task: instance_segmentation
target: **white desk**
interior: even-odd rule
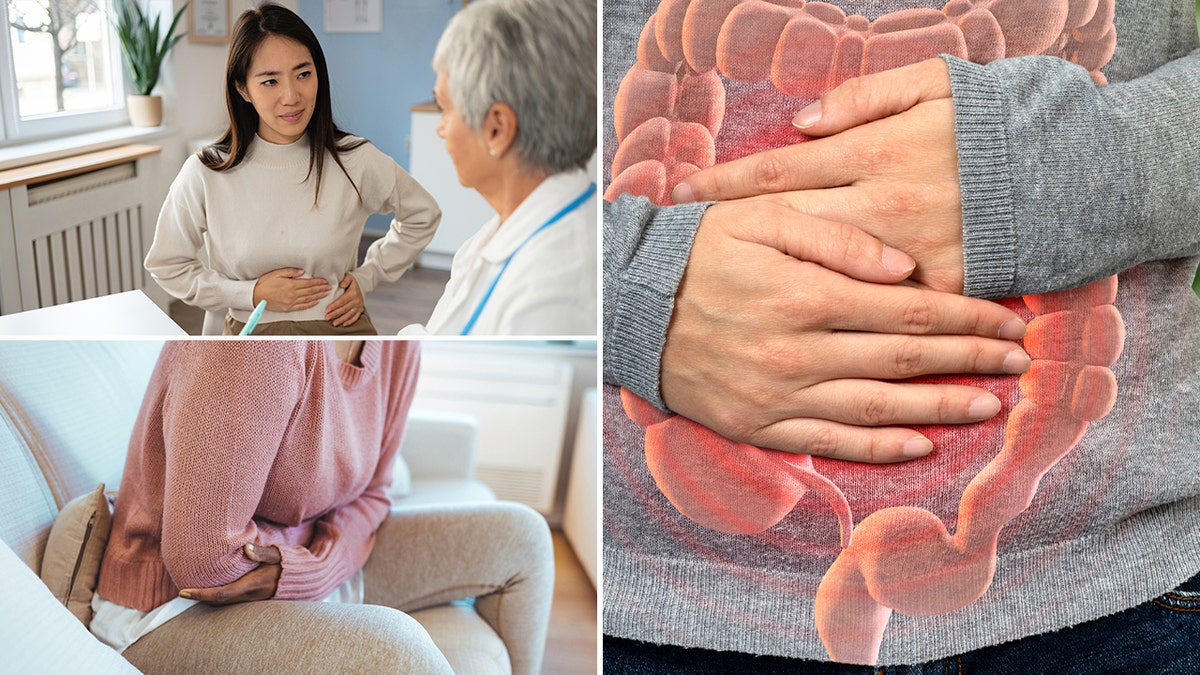
[[[54,336],[100,338],[133,336],[178,337],[188,335],[142,291],[135,290],[33,310],[0,316],[0,335],[15,336]]]

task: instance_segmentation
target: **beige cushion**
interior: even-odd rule
[[[50,533],[41,565],[41,578],[56,598],[86,626],[90,623],[92,616],[91,602],[96,587],[100,565],[111,530],[111,514],[102,482],[95,490],[74,499],[65,505],[55,520]]]
[[[401,509],[416,506],[452,503],[481,502],[496,502],[495,493],[485,484],[477,480],[455,480],[414,480],[408,494],[394,502],[393,509]]]
[[[408,496],[412,490],[412,480],[410,471],[406,461],[399,453],[396,454],[393,472],[393,481],[390,491],[390,495],[394,498],[402,498]]]
[[[512,669],[508,652],[502,639],[476,612],[470,601],[457,601],[451,603],[411,612],[410,615],[422,625],[457,673],[471,673],[475,675],[511,675]]]
[[[400,453],[406,460],[414,480],[468,480],[474,478],[478,437],[478,423],[475,417],[462,413],[438,410],[412,409],[408,418]]]

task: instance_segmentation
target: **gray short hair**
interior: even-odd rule
[[[514,109],[519,123],[514,149],[523,166],[551,174],[586,165],[596,147],[596,0],[480,0],[472,3],[452,19],[437,45],[432,67],[445,72],[449,94],[462,119],[473,129],[482,130],[485,116],[492,103],[503,102]]]

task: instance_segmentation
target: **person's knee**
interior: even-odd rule
[[[554,560],[553,545],[549,527],[544,517],[529,506],[513,502],[501,502],[488,514],[491,521],[488,528],[502,545],[505,556],[513,567],[513,580],[546,577],[552,586]]]
[[[244,603],[217,608],[199,604],[144,636],[126,650],[126,658],[144,672],[200,673],[217,672],[240,672],[257,663],[302,663],[313,672],[391,672],[452,673],[449,664],[424,628],[411,615],[383,606],[274,600]]]
[[[524,504],[513,502],[502,502],[497,505],[496,515],[503,525],[503,529],[511,535],[523,538],[528,545],[541,549],[552,550],[550,531],[547,523],[544,517],[534,509]]]
[[[374,605],[346,606],[352,616],[353,629],[343,633],[344,654],[351,655],[354,663],[346,663],[344,659],[338,667],[346,672],[452,673],[449,664],[426,630],[414,618],[396,609]]]

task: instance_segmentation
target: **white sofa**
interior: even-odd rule
[[[65,503],[104,484],[117,491],[132,426],[162,343],[147,341],[100,342],[0,341],[0,532],[0,570],[11,602],[0,603],[0,646],[14,672],[134,672],[215,672],[246,661],[220,640],[234,639],[238,626],[257,621],[268,627],[267,635],[280,637],[278,644],[256,646],[263,667],[278,672],[323,671],[321,658],[341,672],[373,672],[398,663],[387,649],[415,628],[401,612],[381,606],[348,618],[322,603],[261,602],[204,611],[228,613],[232,636],[195,638],[186,631],[189,612],[160,628],[179,622],[179,641],[169,649],[132,646],[122,658],[90,636],[37,579],[52,523]],[[370,603],[372,574],[379,588],[400,582],[414,571],[389,569],[390,558],[402,559],[421,538],[458,527],[487,527],[488,514],[521,509],[495,501],[490,489],[473,479],[475,428],[471,418],[430,411],[414,411],[401,453],[406,463],[398,465],[394,514],[378,533],[376,549],[366,567]],[[486,598],[486,583],[475,601],[445,604],[447,597],[413,601],[407,616],[418,621],[457,672],[518,672],[540,661],[544,631],[505,629],[497,618],[499,601]],[[533,557],[534,563],[535,613],[547,616],[554,571],[549,536],[536,533],[530,542],[511,542],[520,549],[508,557]],[[426,522],[432,534],[412,530],[412,522]],[[12,569],[17,559],[28,569]],[[454,559],[435,562],[454,567]]]

